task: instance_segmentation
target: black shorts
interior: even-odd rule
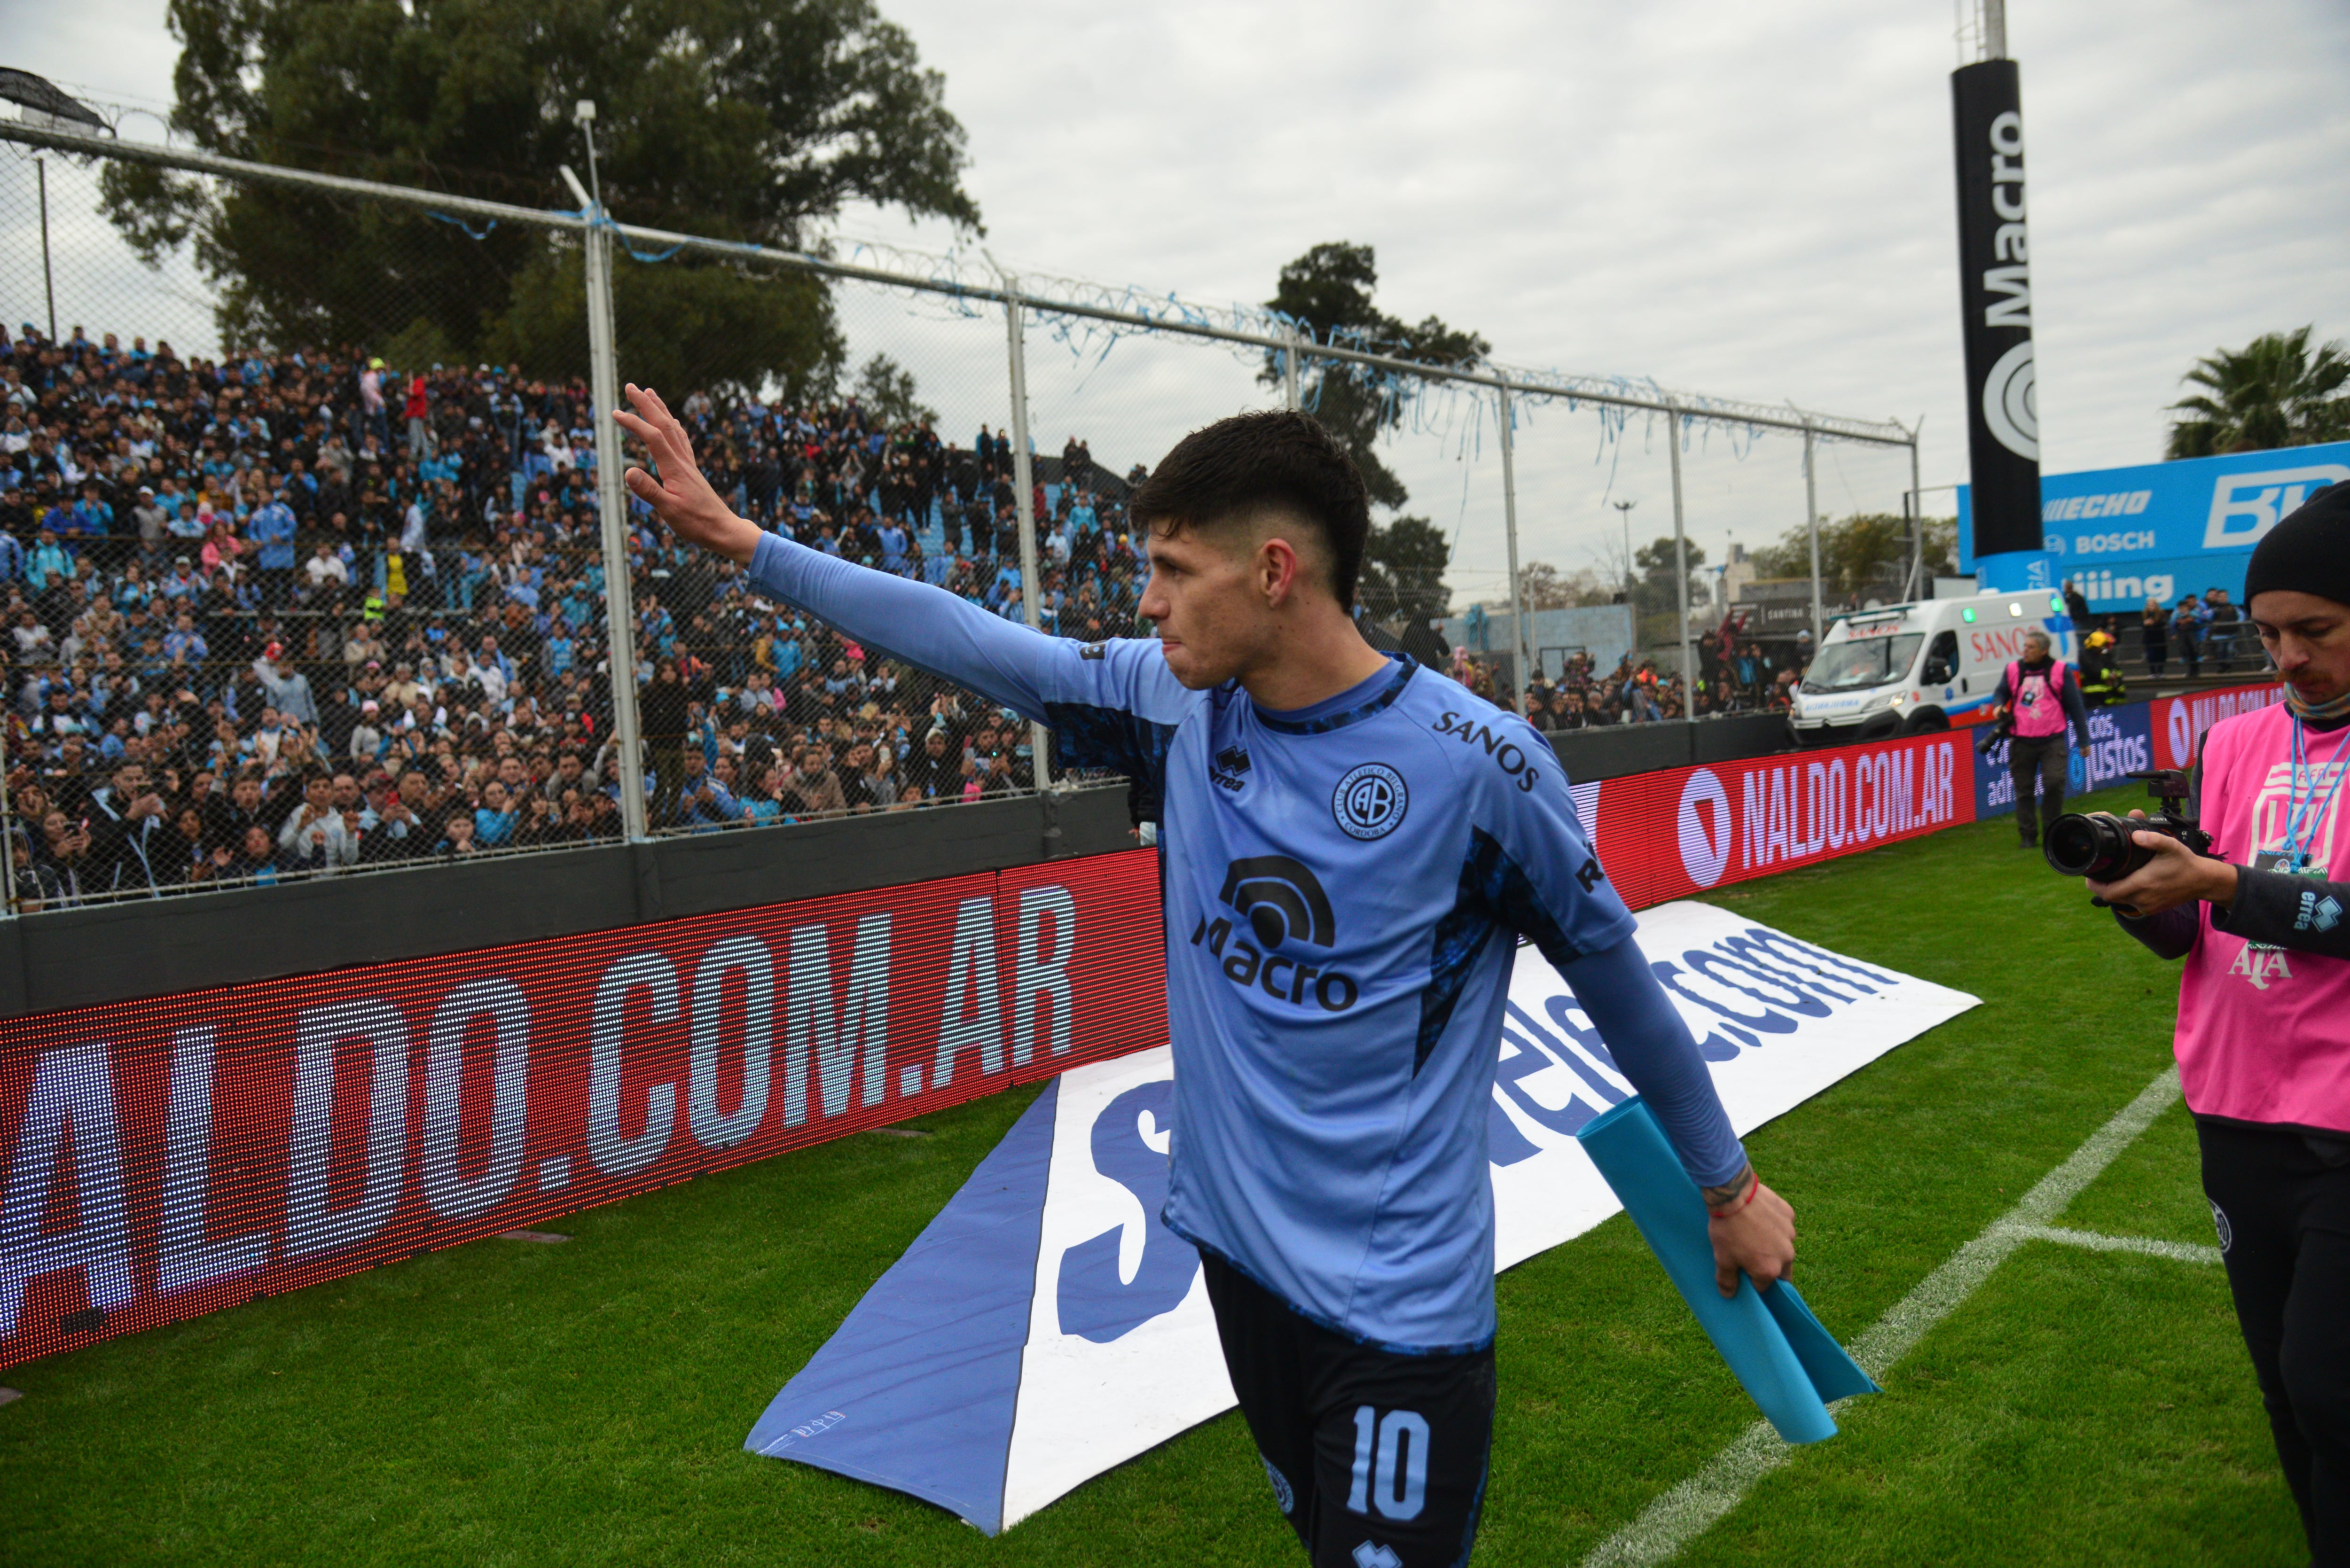
[[[1417,1355],[1367,1346],[1305,1319],[1270,1293],[1212,1254],[1203,1254],[1205,1277],[1231,1380],[1280,1506],[1317,1568],[1451,1568],[1469,1560],[1485,1487],[1495,1401],[1494,1361],[1492,1348],[1468,1354]]]

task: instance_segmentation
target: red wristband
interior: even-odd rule
[[[1718,1211],[1709,1210],[1709,1220],[1725,1219],[1741,1210],[1752,1203],[1759,1193],[1761,1186],[1758,1177],[1752,1184],[1744,1197],[1727,1209]]]

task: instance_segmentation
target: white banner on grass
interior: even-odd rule
[[[1093,1477],[1233,1405],[1196,1255],[1156,1221],[1164,1191],[1171,1066],[1165,1047],[1065,1073],[939,1219],[770,1407],[746,1446],[929,1497],[993,1534]],[[1887,1052],[1978,1003],[1970,995],[1835,954],[1710,905],[1684,901],[1642,912],[1637,940],[1704,1050],[1733,1126],[1744,1136]],[[1506,1268],[1592,1229],[1620,1207],[1574,1137],[1576,1127],[1631,1093],[1565,984],[1531,946],[1516,959],[1491,1115],[1499,1267]],[[974,1303],[1004,1295],[1007,1273],[1028,1283],[1027,1308],[956,1318],[950,1305],[963,1288]],[[919,1409],[925,1437],[912,1441],[906,1416]]]

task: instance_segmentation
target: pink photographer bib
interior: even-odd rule
[[[2175,1044],[2186,1100],[2194,1112],[2241,1121],[2350,1132],[2350,961],[2251,943],[2213,927],[2209,905],[2200,905],[2199,940],[2185,961]],[[2293,794],[2293,721],[2287,705],[2279,703],[2223,720],[2209,731],[2202,749],[2201,826],[2214,836],[2214,853],[2239,866],[2270,863],[2284,845]],[[2337,757],[2350,764],[2350,733],[2310,734],[2303,774],[2303,846],[2324,879],[2350,881],[2350,784],[2330,790]],[[2308,913],[2313,923],[2343,917],[2317,909],[2314,897]],[[2314,805],[2310,802],[2311,774],[2317,774]]]

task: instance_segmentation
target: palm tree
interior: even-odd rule
[[[2182,380],[2207,389],[2211,395],[2195,394],[2169,406],[2191,416],[2171,423],[2166,457],[2173,460],[2302,445],[2350,438],[2350,398],[2341,391],[2350,378],[2350,354],[2339,339],[2310,349],[2314,326],[2289,332],[2262,335],[2241,350],[2222,350],[2201,359]]]

